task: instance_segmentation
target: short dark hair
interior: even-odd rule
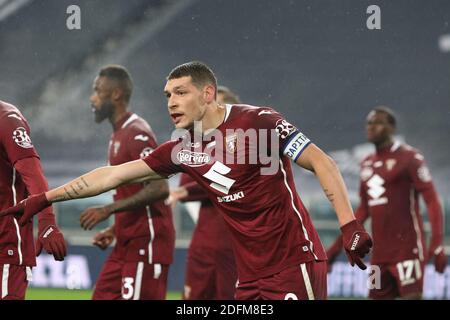
[[[192,62],[185,63],[174,68],[168,75],[167,80],[178,79],[187,76],[191,76],[193,84],[198,88],[202,88],[206,85],[213,85],[216,90],[216,97],[217,95],[217,80],[215,76],[213,71],[205,64],[199,61],[190,61]]]
[[[112,65],[107,65],[102,68],[99,72],[99,77],[106,77],[113,80],[117,82],[117,83],[124,93],[124,99],[128,102],[130,101],[133,90],[133,82],[130,74],[126,68],[122,66],[118,65],[110,64]]]
[[[396,115],[394,111],[388,107],[384,106],[377,106],[379,107],[375,107],[372,111],[376,112],[377,113],[382,113],[386,114],[389,125],[390,124],[394,127],[396,127],[397,123],[396,119]]]
[[[217,90],[218,94],[223,94],[224,96],[224,101],[225,103],[236,104],[240,104],[241,102],[241,101],[238,95],[237,95],[227,87],[223,86],[218,86]]]

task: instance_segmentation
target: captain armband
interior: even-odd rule
[[[304,134],[299,131],[295,131],[295,132],[291,134],[288,138],[286,143],[284,144],[283,153],[285,155],[290,158],[295,162],[297,161],[297,160],[305,149],[311,142]]]

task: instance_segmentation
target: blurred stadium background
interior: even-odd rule
[[[189,60],[203,60],[215,70],[220,83],[236,91],[245,103],[274,106],[337,160],[350,190],[353,203],[357,206],[358,162],[372,147],[365,142],[364,124],[366,115],[372,107],[382,104],[392,107],[398,114],[400,138],[422,150],[429,164],[446,213],[446,245],[450,246],[450,147],[450,4],[448,0],[421,1],[309,0],[182,0],[0,0],[0,99],[19,106],[31,124],[33,140],[40,154],[51,186],[56,186],[76,176],[106,163],[106,152],[111,130],[109,124],[94,125],[89,102],[92,82],[99,67],[108,63],[124,64],[134,77],[135,89],[131,109],[148,120],[161,142],[169,138],[173,128],[166,111],[163,89],[165,76],[174,66]],[[86,207],[111,201],[110,194],[95,198],[56,205],[59,221],[71,245],[70,254],[64,263],[54,263],[49,256],[40,256],[28,298],[89,298],[90,291],[107,253],[89,246],[93,232],[84,232],[79,227],[78,216]],[[318,184],[310,174],[298,169],[295,176],[298,190],[308,206],[326,246],[338,233],[337,221]],[[194,209],[180,205],[174,214],[177,236],[177,248],[169,279],[170,298],[177,298],[182,290],[186,252],[194,224],[189,214]],[[364,297],[366,274],[350,269],[344,261],[335,267],[330,277],[329,295],[344,297]],[[430,266],[425,277],[425,298],[450,298],[450,268],[442,275],[437,275]],[[366,29],[366,9],[372,3],[381,7],[382,30]],[[67,7],[74,4],[81,8],[81,30],[67,30]],[[175,187],[179,180],[176,176],[169,183]],[[50,291],[42,288],[60,288],[66,291]]]

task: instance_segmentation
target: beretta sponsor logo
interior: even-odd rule
[[[177,157],[178,161],[181,163],[191,167],[196,167],[201,166],[206,164],[210,161],[210,157],[211,156],[206,153],[193,152],[189,150],[182,150],[178,152]]]

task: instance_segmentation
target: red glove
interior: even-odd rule
[[[365,230],[363,226],[356,220],[354,220],[341,227],[343,238],[343,243],[346,254],[351,265],[354,266],[356,263],[360,269],[364,270],[367,268],[363,261],[364,256],[369,252],[372,245],[372,240],[369,234]]]
[[[18,204],[5,210],[0,213],[0,217],[8,215],[15,215],[22,214],[19,221],[20,226],[22,226],[29,222],[35,214],[52,205],[47,199],[44,192],[38,194],[32,195],[18,203]]]
[[[434,241],[432,237],[432,239],[430,245],[430,247],[428,253],[428,261],[432,261],[434,258],[434,263],[436,272],[440,273],[444,273],[447,263],[447,258],[445,254],[443,246],[440,244],[438,244],[442,241]]]
[[[36,244],[36,256],[39,256],[43,248],[48,253],[53,255],[55,260],[59,261],[63,261],[67,253],[66,243],[62,233],[60,231],[54,222],[54,220],[43,220],[39,222],[39,233],[38,238]]]

